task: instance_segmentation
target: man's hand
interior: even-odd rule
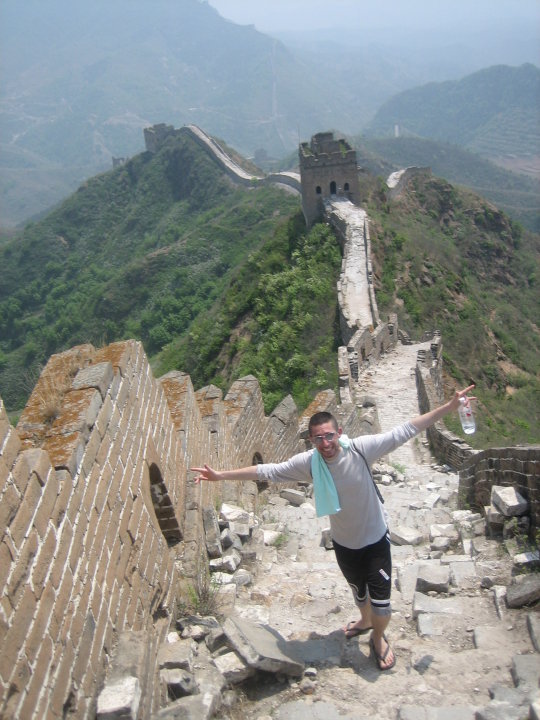
[[[207,481],[214,482],[221,480],[220,474],[205,464],[203,468],[191,468],[191,471],[199,473],[194,479],[194,481],[197,485],[201,480]]]
[[[459,407],[461,398],[465,398],[465,404],[468,405],[470,400],[474,400],[478,399],[475,396],[467,397],[467,393],[476,386],[473,384],[460,391],[456,390],[454,396],[450,402],[450,410],[457,410]]]

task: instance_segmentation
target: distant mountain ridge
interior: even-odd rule
[[[361,132],[381,104],[397,92],[426,80],[426,62],[420,63],[417,50],[414,66],[404,66],[403,47],[388,55],[384,46],[369,45],[369,37],[356,49],[335,42],[323,51],[291,48],[249,26],[239,26],[222,18],[211,6],[198,0],[138,2],[123,0],[76,3],[58,0],[18,2],[3,0],[0,17],[10,29],[0,47],[3,81],[0,90],[0,223],[8,228],[41,213],[72,192],[84,179],[111,168],[112,157],[129,157],[143,150],[142,128],[162,121],[176,126],[195,123],[248,157],[261,148],[276,163],[314,133],[331,128],[350,134]],[[452,71],[451,55],[446,54],[444,77]],[[434,68],[435,77],[440,77],[442,70]]]
[[[496,66],[474,73],[460,80],[429,84],[402,92],[383,104],[366,130],[368,136],[393,136],[397,127],[400,136],[425,138],[453,144],[475,152],[496,162],[507,158],[506,167],[512,167],[510,159],[514,159],[513,168],[540,173],[540,69],[530,63],[518,67]]]

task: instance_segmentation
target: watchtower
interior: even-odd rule
[[[358,174],[356,153],[345,139],[335,140],[332,132],[323,132],[312,136],[310,143],[301,143],[299,147],[299,161],[301,180],[303,210],[307,226],[311,227],[314,222],[322,217],[324,210],[324,200],[333,196],[347,197],[353,203],[358,201],[359,195]]]

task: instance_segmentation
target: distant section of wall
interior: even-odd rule
[[[428,167],[409,167],[395,172],[390,175],[387,180],[387,185],[389,189],[388,195],[389,199],[395,199],[399,196],[410,179],[418,175],[423,176],[431,174],[431,169]]]

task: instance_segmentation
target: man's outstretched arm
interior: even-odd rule
[[[205,464],[202,468],[195,467],[190,469],[198,474],[194,479],[195,483],[199,483],[201,480],[213,482],[224,480],[236,480],[240,481],[247,480],[257,480],[257,466],[255,465],[231,470],[217,471]]]
[[[452,399],[446,403],[418,417],[411,419],[411,423],[418,429],[419,433],[429,427],[449,413],[457,410],[460,404],[460,399],[467,396],[467,393],[475,387],[473,384],[460,391],[456,391]],[[467,402],[476,398],[472,397],[467,399]]]

